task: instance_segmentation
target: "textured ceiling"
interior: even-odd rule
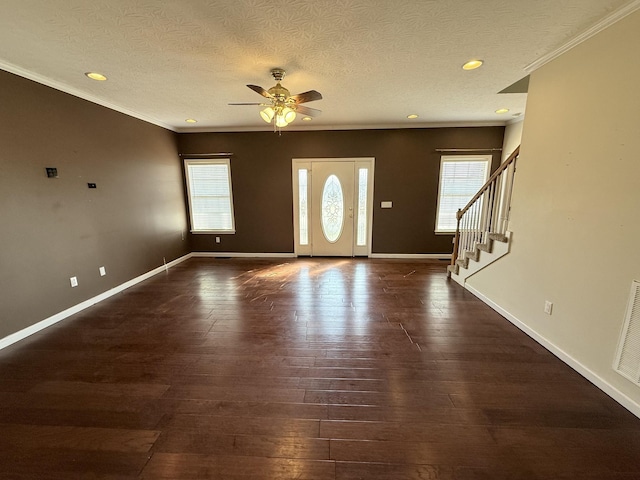
[[[306,105],[323,110],[322,116],[308,123],[296,120],[288,129],[411,126],[442,124],[503,124],[525,110],[526,93],[497,94],[529,73],[524,67],[557,50],[604,19],[635,9],[639,2],[626,0],[145,0],[1,0],[0,5],[0,68],[19,74],[177,131],[269,129],[254,106],[228,106],[228,102],[259,102],[262,98],[244,85],[254,84],[269,88],[275,83],[268,71],[277,66],[288,71],[283,83],[293,94],[313,89],[322,92],[324,99]],[[476,58],[486,61],[482,69],[466,72],[460,68],[465,61]],[[109,76],[108,82],[90,81],[82,73],[95,70]],[[495,110],[502,107],[510,108],[509,114],[497,115]],[[410,112],[421,116],[415,121],[405,119]],[[186,117],[199,120],[192,126],[185,123]]]

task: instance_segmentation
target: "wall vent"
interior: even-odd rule
[[[640,386],[640,281],[633,281],[625,316],[625,320],[618,347],[614,369],[619,373],[636,384]]]

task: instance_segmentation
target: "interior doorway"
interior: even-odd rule
[[[373,213],[373,178],[374,158],[331,158],[329,159],[293,159],[293,188],[295,251],[296,255],[324,256],[369,256],[371,252],[371,238]]]

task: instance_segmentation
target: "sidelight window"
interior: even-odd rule
[[[358,191],[357,189],[358,198],[357,203],[356,246],[366,246],[367,242],[368,225],[367,224],[367,208],[368,202],[367,198],[368,188],[368,176],[369,168],[358,168]]]
[[[308,193],[308,170],[303,168],[298,170],[298,196],[299,200],[298,211],[299,239],[299,245],[309,245],[309,228],[308,221],[309,215],[308,210],[309,206]]]

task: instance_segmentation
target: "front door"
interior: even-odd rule
[[[313,162],[311,172],[311,208],[312,256],[353,256],[354,181],[354,162]]]
[[[326,256],[345,256],[370,255],[371,236],[374,158],[347,158],[343,159],[293,159],[293,179],[295,252],[299,255]]]

